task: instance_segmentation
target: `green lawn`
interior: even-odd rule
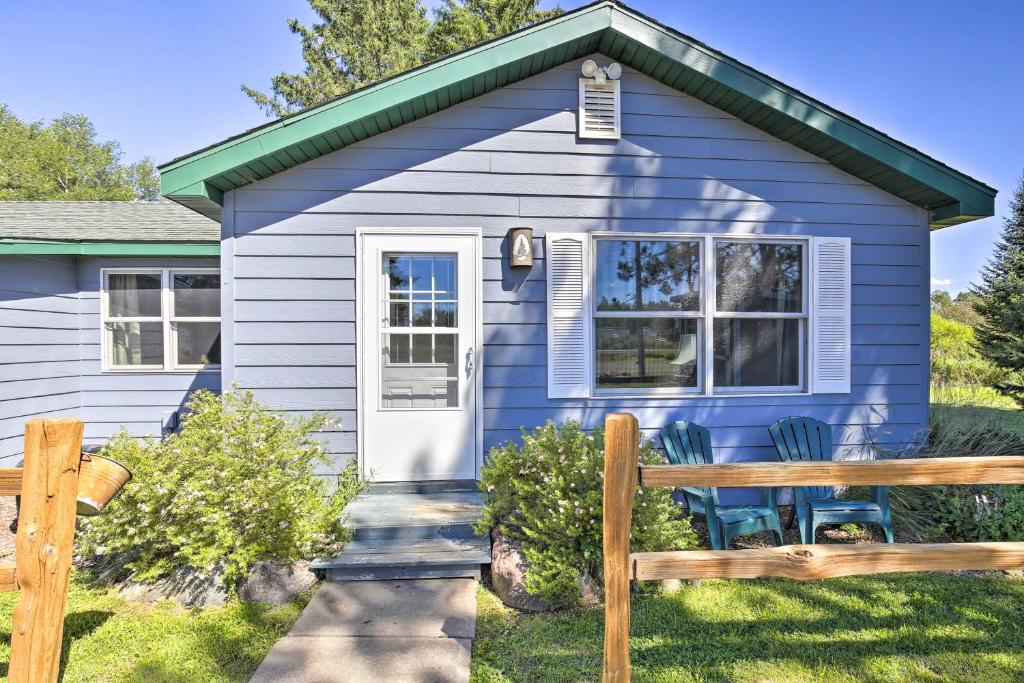
[[[982,681],[993,683],[1024,680],[1024,579],[923,574],[847,578],[808,583],[785,580],[705,581],[696,587],[687,586],[674,593],[634,598],[631,650],[635,681],[827,682]],[[472,666],[474,681],[598,681],[600,674],[604,615],[599,608],[560,614],[525,615],[504,607],[492,593],[481,588]]]
[[[109,682],[187,683],[213,681],[247,681],[268,650],[291,627],[309,598],[304,597],[288,605],[276,608],[235,603],[222,608],[185,610],[169,602],[147,605],[129,603],[104,590],[90,589],[73,579],[69,600],[64,639],[64,683]],[[10,624],[18,593],[0,593],[0,674],[6,679],[10,649]]]

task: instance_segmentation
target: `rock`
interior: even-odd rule
[[[118,594],[128,600],[139,602],[155,602],[167,599],[172,599],[184,607],[222,606],[228,602],[229,596],[222,586],[222,572],[218,569],[208,574],[193,567],[186,566],[175,570],[171,575],[152,584],[139,583],[130,578],[119,587]]]
[[[548,605],[538,598],[529,594],[525,586],[525,577],[528,570],[528,564],[520,549],[519,543],[503,536],[495,529],[492,533],[491,572],[492,583],[496,593],[505,605],[525,611],[549,611]]]
[[[581,603],[586,606],[595,607],[601,605],[603,592],[596,580],[589,576],[581,574],[578,579]]]
[[[248,576],[239,589],[239,598],[245,603],[262,603],[272,605],[281,605],[291,601],[314,586],[317,580],[314,574],[310,571],[308,562],[300,562],[292,565],[276,562],[257,562],[252,568]]]

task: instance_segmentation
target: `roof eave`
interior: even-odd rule
[[[67,255],[90,256],[182,257],[197,256],[218,256],[220,252],[220,242],[151,242],[129,241],[77,241],[0,238],[0,255]]]
[[[359,130],[376,115],[409,107],[420,98],[436,95],[506,65],[557,51],[574,41],[595,37],[607,43],[612,38],[639,46],[620,60],[645,73],[645,57],[630,65],[630,56],[646,51],[657,53],[683,70],[714,81],[756,107],[767,108],[793,122],[793,127],[829,137],[867,164],[881,166],[919,187],[916,197],[907,193],[908,201],[932,212],[931,226],[936,229],[993,215],[996,190],[790,87],[619,3],[605,0],[391,78],[328,103],[273,122],[159,167],[163,195],[218,221],[225,190],[242,186],[353,142],[334,133],[347,126]],[[872,182],[874,174],[837,156],[834,160],[824,159]],[[415,111],[388,126],[399,125],[432,112]],[[331,135],[339,139],[331,143],[323,137]],[[885,182],[876,185],[886,191]]]

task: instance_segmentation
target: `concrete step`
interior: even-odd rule
[[[490,538],[476,536],[471,525],[479,518],[482,508],[482,495],[477,491],[436,491],[428,493],[393,492],[363,495],[349,506],[347,524],[353,528],[353,538],[336,556],[314,560],[310,568],[322,573],[328,581],[355,580],[376,580],[465,577],[479,579],[481,565],[490,564]]]

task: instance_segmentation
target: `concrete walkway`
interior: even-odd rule
[[[250,683],[325,683],[386,681],[418,683],[468,682],[471,646],[475,631],[476,611],[476,580],[456,578],[448,579],[330,582],[321,584],[312,600],[288,634],[275,645],[252,677]]]

